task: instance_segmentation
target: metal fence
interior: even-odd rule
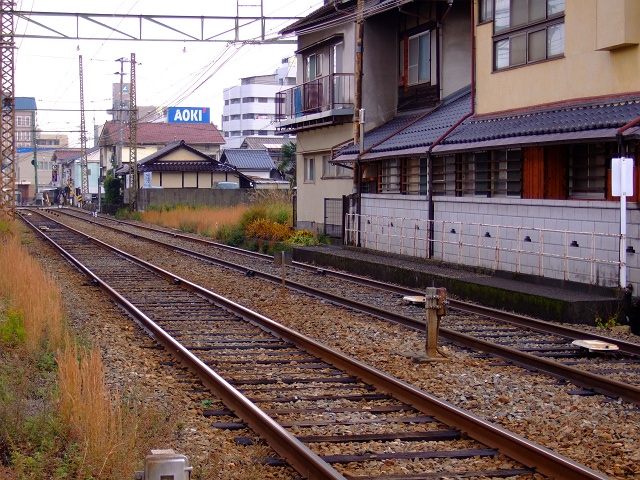
[[[430,258],[455,264],[552,278],[606,286],[617,286],[621,264],[619,252],[621,235],[595,232],[583,232],[542,228],[426,220],[375,215],[360,215],[349,213],[345,215],[345,234],[344,243],[374,250],[423,258]]]
[[[342,238],[343,233],[342,228],[343,200],[342,198],[324,198],[324,235],[328,237],[337,238]]]

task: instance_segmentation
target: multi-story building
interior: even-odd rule
[[[640,287],[640,224],[637,167],[640,124],[640,3],[634,0],[497,0],[415,1],[399,6],[396,1],[364,2],[364,47],[356,49],[357,0],[333,1],[283,31],[299,34],[297,86],[281,94],[278,131],[298,133],[298,226],[322,228],[328,221],[328,204],[350,196],[346,242],[368,248],[560,281],[571,281],[613,287]],[[362,107],[365,111],[363,142],[352,142],[356,97],[342,86],[356,79],[356,51],[362,51]]]
[[[63,134],[51,134],[43,133],[37,130],[36,135],[36,143],[38,150],[45,149],[49,150],[53,149],[66,148],[68,147],[68,136]]]
[[[36,122],[37,105],[34,97],[15,97],[15,143],[19,153],[24,148],[33,149],[33,141]]]
[[[248,77],[240,79],[242,84],[224,89],[223,93],[224,103],[222,121],[222,129],[225,139],[236,137],[258,135],[271,135],[275,134],[276,93],[295,84],[295,76],[290,76],[290,73],[295,67],[286,62],[274,74]]]

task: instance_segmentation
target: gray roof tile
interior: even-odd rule
[[[221,162],[235,166],[237,169],[246,171],[251,170],[269,171],[275,168],[275,163],[269,155],[267,150],[259,149],[225,149],[221,156]]]

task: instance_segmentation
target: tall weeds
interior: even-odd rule
[[[60,287],[42,269],[22,245],[19,228],[14,222],[0,219],[0,478],[43,478],[112,479],[129,478],[151,447],[165,444],[175,424],[165,412],[152,410],[141,401],[143,393],[124,403],[117,392],[111,393],[106,384],[104,367],[98,349],[81,348],[64,322],[64,309]]]
[[[25,344],[28,353],[34,354],[43,346],[52,350],[59,348],[63,342],[63,332],[64,328],[62,299],[60,291],[55,282],[50,276],[44,274],[40,265],[36,260],[29,256],[25,248],[21,245],[19,229],[14,223],[0,220],[3,226],[0,231],[0,294],[6,298],[11,310],[20,314],[26,335]]]

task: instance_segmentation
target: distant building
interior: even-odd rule
[[[52,149],[67,148],[69,145],[68,136],[60,134],[47,134],[36,131],[36,144],[38,149]]]
[[[276,93],[289,86],[295,85],[296,81],[295,74],[295,65],[284,63],[271,75],[265,75],[242,78],[240,85],[224,89],[223,93],[224,103],[222,121],[222,131],[225,139],[244,136],[257,135],[273,135],[275,131],[275,101]]]
[[[223,151],[229,149],[239,148],[240,149],[266,149],[269,155],[276,165],[279,164],[282,158],[282,146],[291,143],[295,144],[296,140],[295,136],[288,137],[278,136],[244,136],[226,140],[228,141],[222,146]]]
[[[15,134],[16,148],[33,148],[33,137],[34,133],[37,108],[35,97],[15,97],[15,105],[14,109],[15,115]]]
[[[112,83],[112,108],[107,111],[114,121],[119,121],[128,122],[130,117],[130,83]],[[166,107],[146,106],[137,106],[137,119],[141,122],[151,122],[162,121],[163,117],[166,117]]]
[[[138,162],[171,144],[182,141],[195,149],[216,160],[219,158],[220,148],[224,142],[224,138],[213,124],[147,123],[138,123],[136,133],[136,155]],[[129,146],[130,138],[129,124],[111,121],[105,123],[101,131],[99,140],[101,167],[100,175],[105,176],[108,171],[115,166],[120,167],[128,165],[130,158]],[[120,170],[121,174],[127,174],[128,170]],[[121,161],[117,161],[120,154]]]

